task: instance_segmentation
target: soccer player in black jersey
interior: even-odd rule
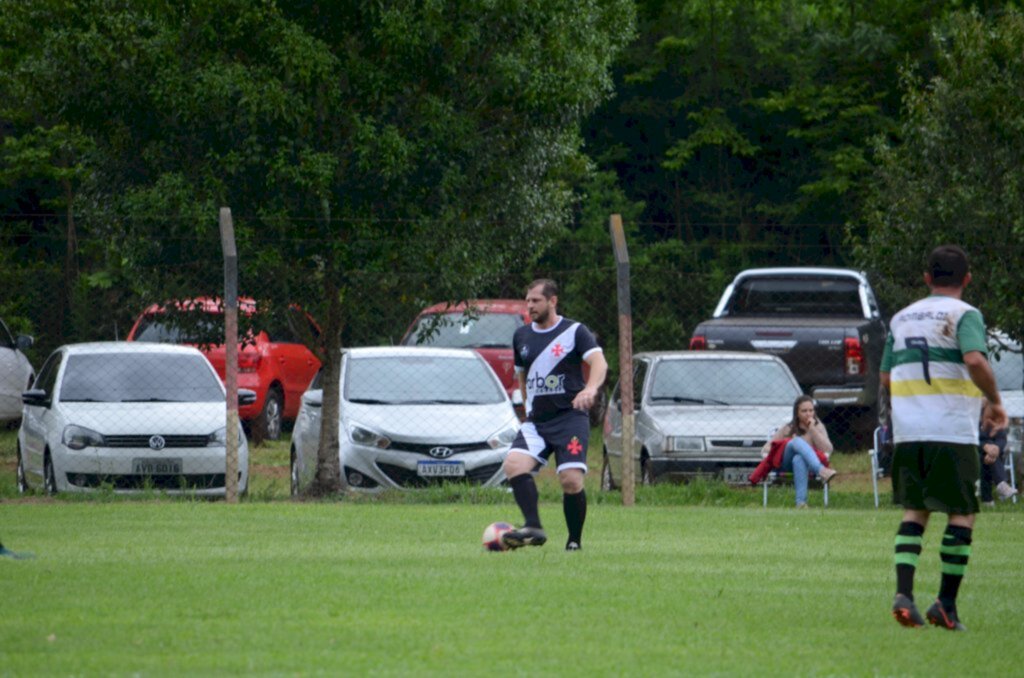
[[[516,370],[525,405],[527,417],[504,463],[504,470],[525,520],[523,527],[506,533],[502,539],[509,548],[543,545],[548,539],[539,519],[538,493],[532,473],[554,453],[558,475],[563,491],[563,508],[569,534],[565,550],[580,550],[587,505],[583,480],[587,470],[586,455],[589,432],[589,413],[607,373],[607,364],[602,351],[589,329],[581,323],[559,316],[557,312],[557,284],[550,279],[539,279],[529,285],[526,296],[527,308],[533,322],[516,330],[513,340]],[[584,381],[583,363],[589,365],[589,374]]]

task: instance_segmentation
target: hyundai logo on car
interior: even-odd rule
[[[150,437],[148,443],[150,448],[154,450],[161,450],[165,447],[166,443],[165,439],[159,435],[154,435]]]
[[[451,456],[454,451],[450,447],[442,446],[437,446],[432,448],[428,451],[429,455],[436,458],[446,458]]]

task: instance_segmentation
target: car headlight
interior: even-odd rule
[[[226,446],[227,438],[227,427],[223,427],[210,434],[208,444],[222,446]],[[243,435],[242,426],[239,424],[238,431],[238,445],[240,448],[243,443]]]
[[[391,441],[386,437],[371,430],[358,425],[351,425],[349,428],[349,436],[353,443],[364,446],[375,447],[382,449],[389,447]]]
[[[92,430],[76,425],[69,425],[64,429],[62,441],[65,446],[74,450],[79,450],[89,447],[96,447],[104,445],[104,439],[102,435]]]
[[[676,452],[700,452],[705,451],[705,441],[703,437],[683,436],[670,436],[667,440],[666,450]]]
[[[509,424],[489,437],[487,441],[489,446],[493,449],[498,449],[504,447],[510,446],[515,439],[518,432],[518,424]]]

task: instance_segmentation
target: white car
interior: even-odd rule
[[[1007,448],[1016,458],[1019,466],[1022,449],[1022,429],[1024,429],[1024,359],[1021,345],[1001,332],[997,331],[991,334],[989,359],[1000,391],[1002,401],[1009,418],[1008,443]]]
[[[785,363],[776,356],[756,353],[708,350],[640,353],[634,357],[634,426],[633,457],[636,477],[648,485],[663,477],[719,476],[728,482],[743,483],[761,460],[761,448],[774,430],[792,417],[793,402],[802,392],[794,376]],[[616,385],[606,416],[601,488],[611,490],[622,476],[623,436],[620,386]]]
[[[15,421],[21,417],[22,411],[21,393],[29,387],[34,376],[34,370],[24,353],[33,343],[32,337],[25,335],[12,336],[6,324],[0,319],[0,423]]]
[[[211,365],[197,349],[183,346],[116,342],[63,345],[46,360],[31,389],[23,393],[24,413],[18,435],[17,482],[20,492],[39,487],[49,494],[66,491],[87,491],[106,486],[118,491],[133,491],[145,488],[216,496],[225,494],[226,448],[226,400],[224,387]],[[239,433],[239,492],[245,492],[248,484],[248,449],[244,434]],[[239,400],[251,400],[255,393],[239,391]]]
[[[501,466],[520,426],[507,392],[487,362],[473,350],[417,347],[350,348],[343,353],[339,431],[341,468],[349,489],[371,493],[390,489],[415,488],[452,480],[493,487],[506,480]],[[320,436],[322,396],[321,374],[317,375],[304,395],[292,437],[291,464],[291,493],[297,494],[314,481]]]

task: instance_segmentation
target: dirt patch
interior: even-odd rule
[[[251,476],[258,476],[263,478],[278,479],[288,478],[290,474],[290,468],[287,466],[273,466],[257,464],[252,464],[250,471]]]

